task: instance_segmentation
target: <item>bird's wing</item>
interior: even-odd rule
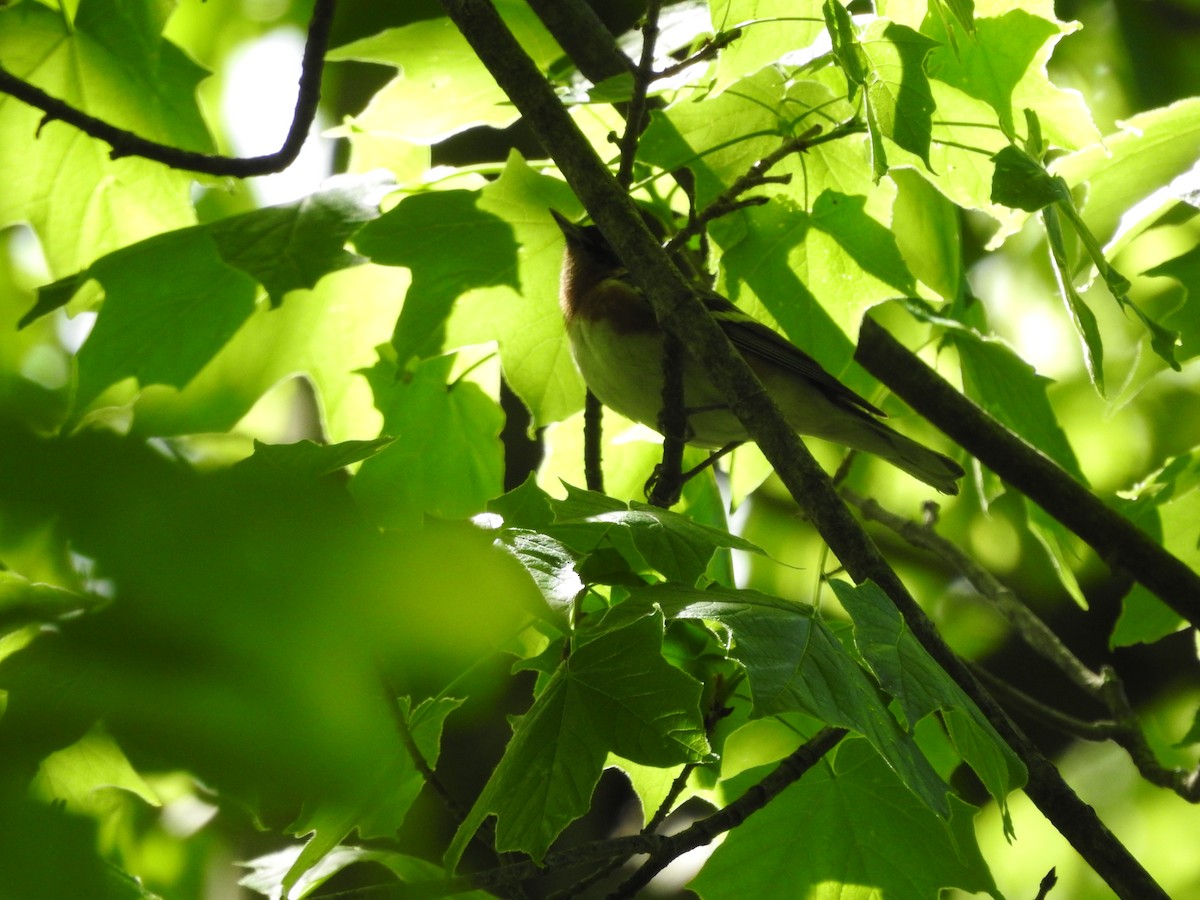
[[[806,379],[824,392],[832,400],[881,416],[887,415],[843,384],[823,368],[818,362],[771,329],[742,312],[728,300],[715,292],[705,291],[703,297],[705,304],[715,315],[734,345],[749,358],[760,357],[783,369]]]

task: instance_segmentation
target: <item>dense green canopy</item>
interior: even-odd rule
[[[1199,890],[1195,626],[1200,623],[1199,227],[1200,64],[1187,39],[1200,14],[1187,3],[806,0],[446,0],[419,4],[18,0],[0,5],[0,874],[0,898],[160,897],[281,896],[637,896],[652,878],[659,895],[740,898],[1003,896],[1182,897]],[[586,403],[558,306],[563,240],[550,210],[597,223],[684,353],[697,354],[751,434],[760,436],[672,492],[659,490],[706,455]],[[737,359],[712,343],[678,271],[784,335],[908,434],[965,466],[961,494],[947,498],[880,461],[807,440],[829,482],[738,378]]]

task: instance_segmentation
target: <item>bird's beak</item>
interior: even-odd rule
[[[557,211],[552,208],[548,210],[565,237],[570,242],[578,242],[582,237],[582,228]]]

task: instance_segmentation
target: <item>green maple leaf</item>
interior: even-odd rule
[[[207,72],[160,35],[173,3],[119,3],[114,0],[81,0],[73,20],[39,3],[22,3],[0,10],[0,65],[50,94],[94,116],[150,139],[191,150],[211,151],[213,147],[196,102],[195,87]],[[10,97],[0,95],[0,170],[20,175],[6,180],[6,190],[0,194],[0,223],[30,222],[42,242],[51,271],[56,277],[80,269],[105,252],[195,221],[189,197],[192,176],[139,158],[110,159],[108,146],[59,121],[42,122],[42,113]]]

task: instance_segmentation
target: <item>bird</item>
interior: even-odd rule
[[[615,251],[596,225],[578,225],[556,210],[549,210],[565,239],[559,298],[572,355],[587,387],[605,405],[629,419],[659,429],[664,378],[662,369],[663,333],[648,299],[636,287]],[[877,456],[944,494],[957,495],[964,470],[956,461],[905,436],[880,421],[886,414],[831,375],[815,359],[714,291],[699,288],[704,303],[773,398],[791,427],[800,435],[816,437]],[[751,438],[729,407],[699,361],[685,353],[683,364],[684,403],[688,427],[686,442],[716,451]]]

